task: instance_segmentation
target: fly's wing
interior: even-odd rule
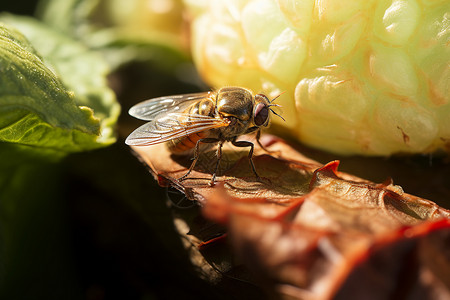
[[[165,113],[173,112],[175,113],[184,111],[185,108],[201,99],[206,98],[212,93],[210,92],[204,92],[200,93],[186,94],[180,95],[168,96],[150,99],[137,104],[129,109],[129,114],[134,117],[142,120],[149,121],[153,120],[159,115]]]
[[[169,113],[141,126],[131,133],[127,138],[125,142],[129,145],[140,146],[147,146],[165,142],[171,140],[184,137],[199,132],[201,132],[220,127],[228,126],[229,122],[227,120],[215,118],[207,116],[182,113]]]

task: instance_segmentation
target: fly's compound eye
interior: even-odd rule
[[[269,116],[269,112],[268,108],[265,104],[261,103],[258,103],[255,108],[254,113],[254,123],[256,126],[260,126],[264,125],[267,121]]]

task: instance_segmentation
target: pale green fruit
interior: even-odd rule
[[[273,97],[284,92],[277,102],[283,106],[282,112],[287,122],[277,118],[273,120],[302,142],[315,147],[342,154],[388,155],[398,153],[426,153],[442,149],[450,151],[450,1],[402,0],[377,1],[373,0],[296,0],[256,0],[250,1],[228,0],[184,0],[192,19],[192,50],[195,63],[204,80],[214,87],[229,85],[244,86],[258,92],[265,92]]]

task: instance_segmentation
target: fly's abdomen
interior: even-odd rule
[[[200,139],[205,138],[209,135],[209,132],[205,131],[206,132],[200,132],[193,134],[187,136],[182,138],[176,139],[169,141],[167,145],[168,145],[170,151],[175,154],[180,154],[185,153],[193,149],[196,145],[196,144]]]
[[[195,147],[199,139],[205,138],[209,136],[209,131],[201,131],[196,133],[188,135],[184,137],[172,140],[167,143],[169,150],[173,153],[177,154],[181,154],[187,152]],[[191,115],[214,116],[215,112],[215,104],[213,99],[207,98],[199,101],[193,104],[186,109],[185,113]]]

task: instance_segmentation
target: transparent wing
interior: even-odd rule
[[[195,133],[226,126],[230,123],[223,119],[218,119],[207,116],[179,113],[168,113],[160,118],[156,119],[141,126],[131,133],[127,138],[125,142],[129,145],[140,146],[148,146],[187,136]]]
[[[129,109],[129,114],[132,116],[139,119],[149,121],[154,120],[157,115],[164,113],[182,111],[188,106],[198,101],[199,99],[206,98],[212,93],[210,92],[203,92],[201,93],[186,94],[180,95],[168,96],[150,99],[137,104]]]

